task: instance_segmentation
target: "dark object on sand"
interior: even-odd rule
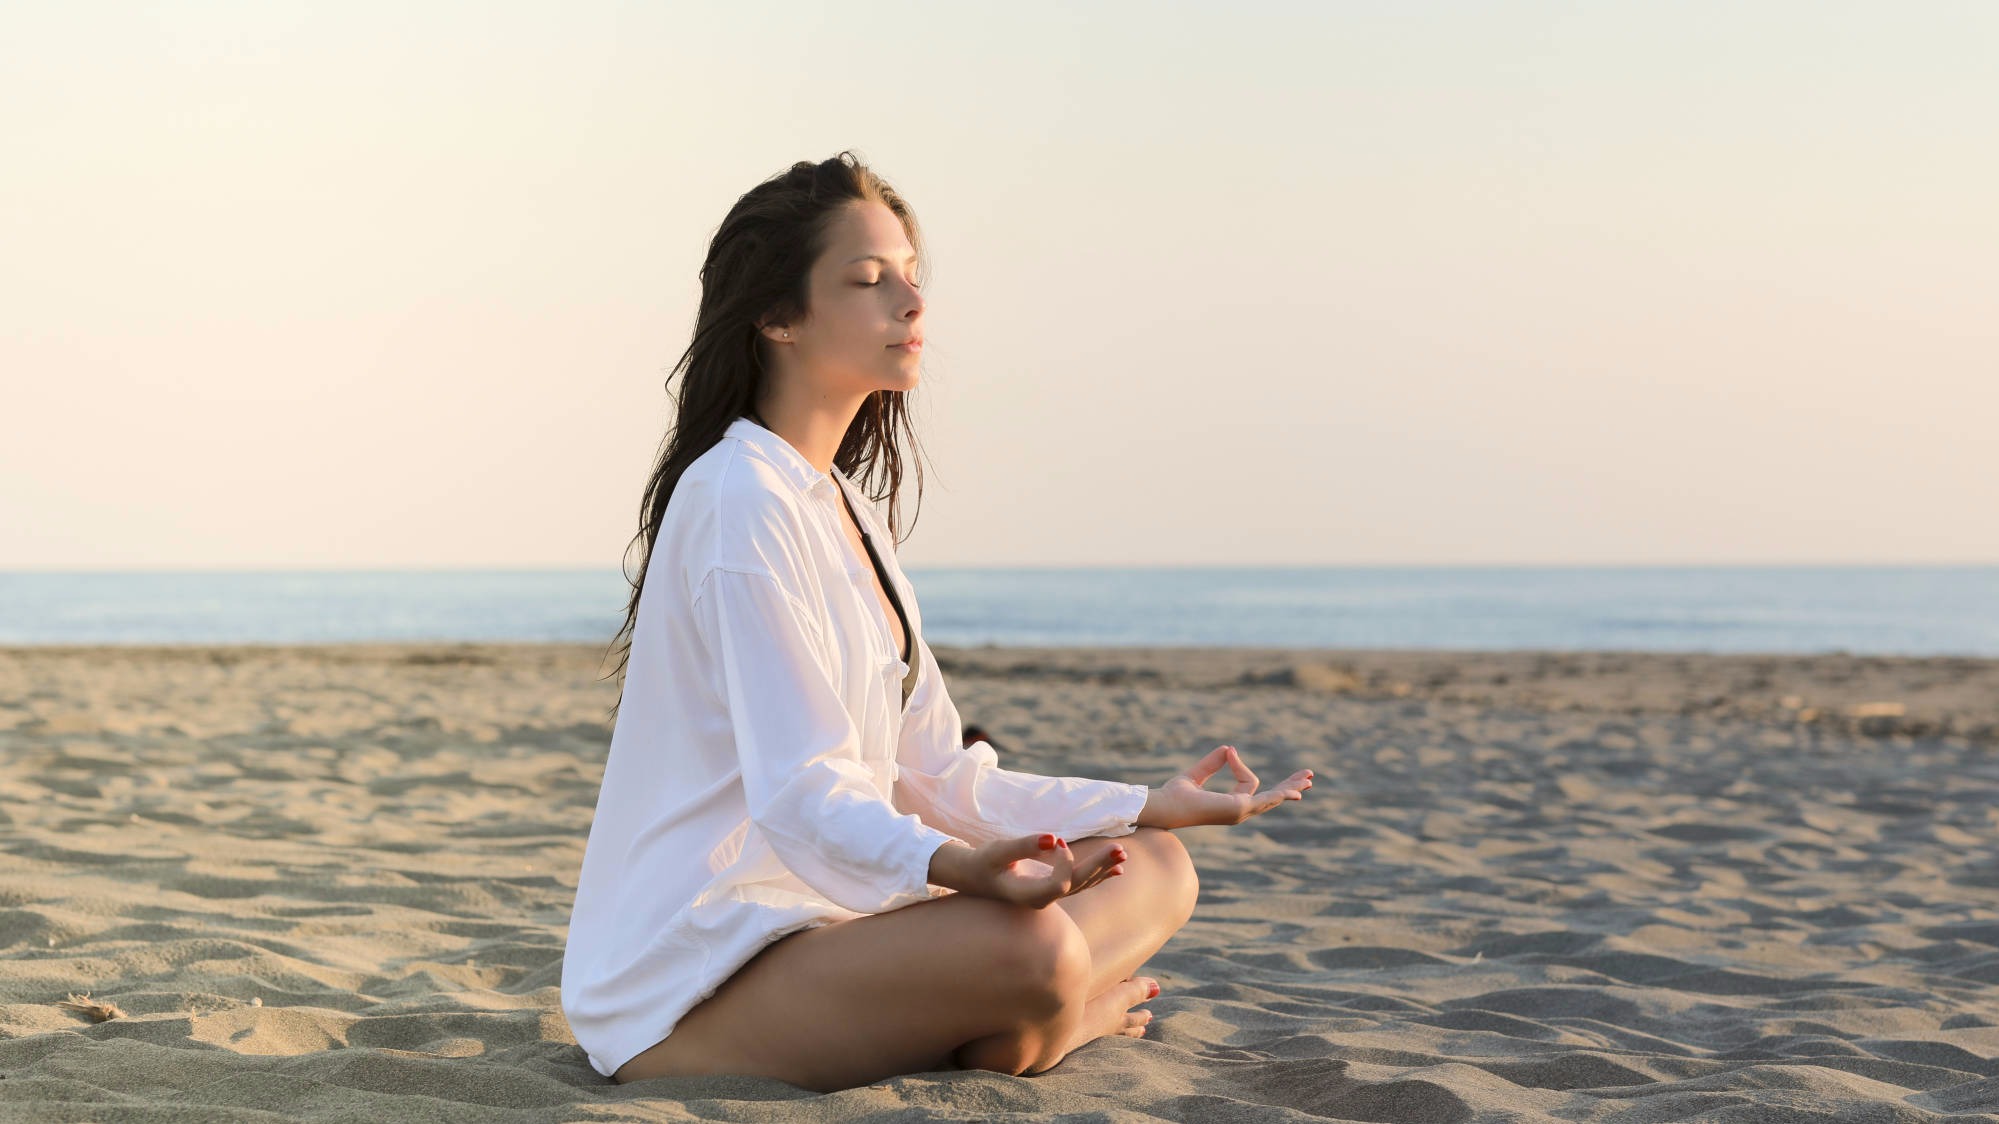
[[[1003,747],[982,728],[975,724],[968,724],[963,728],[962,743],[968,745],[974,741],[983,740],[992,746],[996,753],[1003,752]]]

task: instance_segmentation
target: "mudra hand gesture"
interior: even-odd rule
[[[1136,824],[1170,829],[1189,826],[1238,824],[1290,800],[1300,800],[1304,791],[1312,786],[1313,769],[1300,769],[1275,788],[1258,793],[1259,782],[1254,772],[1242,761],[1234,745],[1221,745],[1159,788],[1151,790]],[[1226,762],[1236,782],[1231,792],[1212,792],[1203,786]]]
[[[1075,858],[1067,841],[1051,833],[1000,839],[975,848],[958,840],[944,845],[933,859],[931,882],[976,895],[1038,908],[1122,873],[1122,864],[1128,853],[1117,843],[1082,861]]]
[[[1064,840],[1050,833],[1002,839],[977,847],[955,840],[941,847],[933,858],[930,882],[960,891],[1039,908],[1123,873],[1127,850],[1116,842],[1078,861]],[[1301,769],[1276,788],[1258,793],[1259,780],[1233,747],[1224,744],[1160,787],[1150,789],[1136,826],[1164,828],[1237,824],[1290,800],[1298,800],[1312,784],[1313,769]],[[1231,792],[1208,792],[1203,786],[1226,762],[1237,782]]]

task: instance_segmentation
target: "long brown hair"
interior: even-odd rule
[[[729,211],[712,238],[700,273],[701,293],[692,340],[668,374],[665,385],[675,402],[675,419],[661,445],[640,504],[640,528],[626,549],[626,576],[631,588],[623,626],[611,642],[617,653],[616,675],[622,688],[646,572],[672,494],[685,469],[717,443],[734,419],[751,414],[764,388],[770,356],[760,326],[803,319],[808,311],[808,272],[822,254],[833,221],[843,208],[872,201],[886,206],[897,216],[921,264],[924,250],[915,216],[901,196],[849,150],[818,163],[801,161],[744,194]],[[876,391],[863,402],[835,454],[834,464],[875,501],[887,498],[889,528],[897,546],[907,538],[899,532],[898,499],[903,469],[902,437],[910,444],[920,506],[923,472],[920,450],[902,391]],[[629,570],[633,547],[638,549],[638,573]],[[676,394],[674,374],[683,375]]]

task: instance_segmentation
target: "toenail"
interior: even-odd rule
[[[1160,985],[1156,982],[1152,982],[1149,989],[1148,999],[1155,997],[1160,993]]]

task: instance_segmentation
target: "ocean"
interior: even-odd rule
[[[1159,646],[1607,650],[1999,656],[1999,566],[1471,567],[908,569],[934,645]],[[0,572],[0,644],[274,644],[403,641],[554,641],[608,643],[621,623],[627,586],[616,570],[433,570],[314,572]]]

